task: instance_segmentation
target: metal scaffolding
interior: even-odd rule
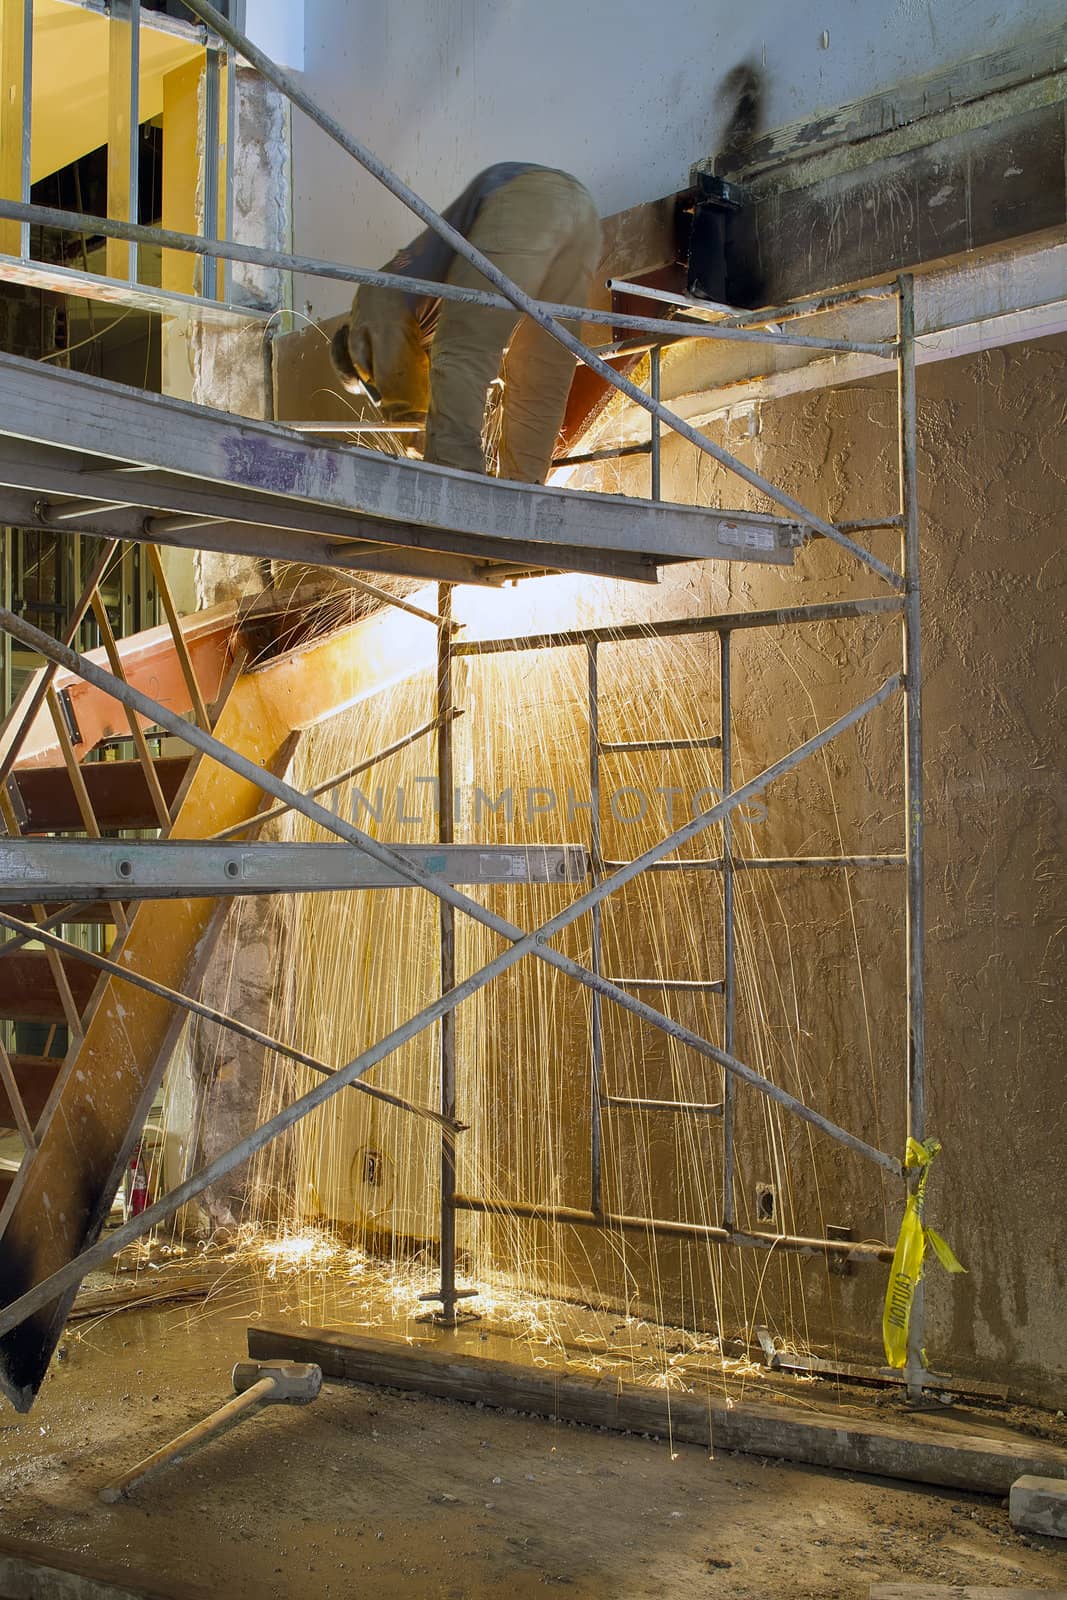
[[[320,860],[308,890],[341,880],[402,883],[430,892],[439,901],[440,993],[433,1002],[336,1070],[261,1034],[256,1041],[320,1072],[321,1082],[106,1238],[91,1228],[65,1264],[16,1285],[0,1315],[0,1382],[20,1405],[32,1399],[39,1362],[25,1359],[28,1318],[38,1339],[56,1341],[70,1297],[80,1279],[348,1086],[408,1041],[439,1022],[440,1094],[436,1108],[405,1106],[440,1126],[440,1284],[430,1297],[450,1325],[466,1291],[457,1285],[456,1222],[462,1211],[526,1216],[560,1224],[645,1232],[730,1245],[886,1261],[886,1246],[740,1229],[733,1196],[735,1086],[746,1085],[893,1176],[913,1184],[897,1156],[874,1147],[735,1056],[735,882],[737,873],[857,867],[904,869],[907,936],[907,1126],[909,1137],[924,1138],[923,833],[919,552],[916,470],[915,324],[912,280],[707,325],[541,304],[513,284],[204,0],[187,0],[208,29],[216,60],[241,55],[484,275],[497,293],[424,286],[436,293],[526,314],[650,417],[651,503],[449,475],[436,522],[411,526],[379,480],[422,482],[428,503],[443,470],[340,450],[311,484],[262,487],[253,451],[244,477],[212,468],[210,453],[224,422],[173,402],[152,401],[160,413],[139,453],[103,449],[99,432],[114,421],[54,415],[56,386],[89,381],[0,361],[0,394],[33,399],[31,419],[0,407],[0,462],[0,508],[24,510],[38,526],[110,529],[113,535],[435,575],[441,582],[436,613],[419,612],[413,621],[436,630],[436,708],[432,727],[437,739],[440,850],[431,855],[384,844],[215,736],[206,716],[188,719],[111,670],[0,608],[0,629],[123,705],[132,719],[161,729],[360,852],[358,868]],[[465,894],[443,864],[456,847],[453,808],[454,663],[460,656],[569,647],[587,651],[591,809],[590,886],[540,928],[520,928]],[[774,342],[873,355],[898,369],[900,505],[885,515],[850,524],[829,523],[677,416],[659,398],[659,348],[684,337]],[[588,1209],[494,1201],[457,1191],[456,1141],[462,1134],[453,1020],[455,1007],[528,955],[590,990],[593,1028],[589,1080],[591,1184]],[[867,599],[477,642],[455,639],[451,583],[543,570],[600,570],[632,578],[668,559],[790,560],[804,538],[829,538],[880,580],[888,592]],[[735,786],[730,641],[739,630],[870,616],[901,616],[902,668],[858,704],[744,785]],[[903,701],[906,807],[903,849],[891,854],[762,859],[737,854],[731,818],[772,783],[898,695]],[[721,875],[724,912],[722,974],[693,982],[724,997],[720,1038],[707,1039],[640,997],[670,987],[669,981],[605,974],[599,918],[604,902],[646,871],[699,871]],[[617,1106],[721,1120],[725,1153],[720,1222],[709,1224],[618,1214],[606,1206],[601,1173],[602,1118]],[[599,737],[598,650],[602,643],[688,635],[715,638],[719,662],[719,731],[687,740],[620,745]],[[598,802],[601,760],[623,750],[666,743],[718,749],[722,798],[630,862],[603,858]],[[300,874],[316,846],[294,846],[271,867],[228,869],[234,854],[165,863],[162,843],[139,866],[133,848],[98,849],[78,870],[60,864],[50,878],[46,847],[38,847],[35,905],[61,889],[67,900],[180,892],[195,867],[198,896],[263,891],[273,871]],[[724,1069],[722,1103],[651,1102],[605,1090],[601,1007],[607,1001]],[[662,429],[668,428],[781,506],[782,518],[681,508],[660,501]],[[233,260],[413,289],[411,280],[95,217],[92,226],[110,239],[196,251],[206,261]],[[0,909],[0,925],[16,935],[0,956],[30,938],[250,1038],[248,1027],[109,958],[76,950],[49,928],[57,914],[30,921]],[[830,340],[790,331],[794,315],[895,296],[899,331],[895,343]],[[562,325],[561,317],[625,327],[651,350],[649,393],[639,388]],[[456,912],[500,935],[507,947],[478,971],[458,980],[455,959]],[[79,228],[86,218],[32,206],[26,185],[20,199],[0,201],[0,216],[30,224]],[[903,1381],[913,1397],[925,1386],[922,1305],[916,1298]],[[240,424],[246,435],[294,460],[325,451],[265,424]],[[587,967],[553,947],[554,937],[583,916],[592,918],[592,960]],[[889,530],[901,533],[899,569],[859,543],[854,535]],[[722,856],[693,862],[677,854],[713,825],[723,829]],[[203,440],[203,478],[182,481],[180,450]],[[565,852],[542,866],[565,882],[586,865]],[[9,1227],[20,1203],[17,1179],[0,1223]],[[17,758],[17,737],[3,746],[1,780]],[[726,523],[743,529],[732,543],[722,535]],[[31,1147],[22,1172],[45,1155]],[[137,406],[116,394],[107,406]]]

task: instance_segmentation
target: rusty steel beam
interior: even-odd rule
[[[156,815],[139,760],[86,762],[80,768],[98,824],[102,830],[156,828]],[[9,784],[14,806],[22,834],[82,831],[82,819],[66,770],[61,765],[17,768]],[[154,765],[167,806],[173,802],[190,763],[187,755],[157,758]]]
[[[16,1086],[29,1120],[34,1126],[38,1122],[62,1067],[62,1060],[58,1058],[11,1054],[9,1058]],[[15,1125],[15,1113],[6,1090],[0,1083],[0,1126],[12,1129]]]
[[[151,694],[157,701],[183,716],[193,710],[188,687],[168,624],[164,624],[118,642],[118,649],[127,681]],[[108,738],[129,738],[129,726],[124,708],[114,698],[68,672],[60,670],[51,684],[67,719],[75,755],[79,759]],[[237,643],[235,607],[226,603],[183,619],[182,630],[198,681],[208,701],[217,697]],[[60,741],[46,708],[41,709],[27,731],[17,761],[17,768],[59,765],[62,760]],[[105,666],[109,663],[106,648],[87,652],[87,659]],[[152,725],[142,717],[144,727]]]
[[[8,1021],[44,1024],[65,1024],[68,1019],[45,951],[22,950],[0,961],[0,1018]],[[82,1014],[89,1003],[96,977],[74,960],[64,959],[63,967],[78,1014]]]

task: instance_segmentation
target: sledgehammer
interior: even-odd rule
[[[232,1376],[235,1397],[121,1476],[99,1490],[99,1499],[112,1504],[123,1498],[146,1477],[160,1468],[185,1457],[192,1449],[221,1432],[247,1411],[258,1405],[279,1402],[308,1403],[318,1395],[323,1380],[319,1365],[280,1360],[262,1361],[240,1361],[234,1366]]]

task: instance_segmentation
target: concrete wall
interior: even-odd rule
[[[1052,27],[1063,15],[1058,1],[900,0],[875,7],[825,0],[815,10],[759,0],[741,9],[674,0],[657,5],[593,0],[577,8],[563,0],[404,0],[304,0],[303,81],[317,99],[432,203],[445,205],[478,169],[498,159],[528,159],[572,170],[589,185],[604,215],[685,187],[691,163],[716,148],[726,113],[717,96],[724,75],[742,58],[763,62],[768,78],[767,126],[777,127]],[[294,235],[301,253],[377,265],[416,232],[409,214],[298,113],[294,118]],[[349,297],[342,287],[304,280],[294,298],[321,316],[343,308]],[[249,26],[269,23],[267,0],[249,0]],[[296,4],[285,11],[295,31]]]

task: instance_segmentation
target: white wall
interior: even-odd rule
[[[257,46],[280,65],[292,69],[302,69],[304,65],[304,0],[246,0],[244,17],[237,22]]]
[[[1062,0],[819,0],[749,0],[743,7],[721,0],[394,0],[303,0],[304,82],[316,98],[431,202],[444,206],[478,169],[498,159],[528,159],[571,170],[588,184],[605,214],[684,187],[692,161],[716,148],[725,114],[716,90],[729,69],[744,58],[764,62],[768,83],[767,126],[780,126],[971,55],[986,54],[1027,34],[1047,31],[1062,20]],[[299,253],[377,266],[418,230],[409,214],[302,117],[294,112],[295,169],[294,240]],[[316,315],[343,308],[347,290],[319,281],[298,286],[297,305],[309,294]],[[249,27],[271,0],[248,0]],[[302,0],[286,0],[285,13],[299,13]]]

